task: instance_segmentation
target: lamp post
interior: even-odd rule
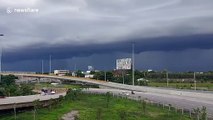
[[[169,85],[169,80],[168,75],[168,71],[166,71],[166,76],[167,84],[167,88]]]
[[[43,59],[41,62],[41,73],[44,74],[44,68]]]
[[[132,47],[132,85],[134,86],[135,85],[134,80],[135,79],[134,76],[135,78],[134,72],[135,74],[135,70],[134,59],[135,59],[134,52],[134,48],[135,46],[133,42]]]
[[[51,74],[52,70],[52,56],[50,54],[49,59],[49,74]]]
[[[1,65],[2,61],[2,46],[0,46],[1,47],[0,50],[1,50],[0,53],[0,84],[1,82],[1,77],[2,67],[2,63]],[[2,36],[3,38],[4,34],[0,34],[0,36]]]
[[[194,90],[197,90],[197,88],[196,81],[197,83],[196,78],[196,72],[194,72]]]
[[[107,74],[105,69],[104,74],[106,83],[107,81]]]

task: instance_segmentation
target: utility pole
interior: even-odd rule
[[[166,71],[166,75],[167,83],[167,88],[169,86],[169,82],[168,75],[168,71]]]
[[[0,84],[1,82],[1,78],[2,66],[2,47],[4,46],[0,46],[1,47],[0,50]],[[0,36],[2,36],[3,38],[4,34],[0,34]]]
[[[74,66],[74,71],[76,71],[76,63]]]
[[[44,74],[44,65],[43,67],[44,63],[43,65],[43,59],[41,62],[41,73]]]
[[[74,68],[74,75],[76,78],[77,74],[77,67],[75,63]]]
[[[104,71],[105,79],[106,82],[107,80],[107,78],[106,71]]]
[[[195,87],[197,87],[196,84],[196,72],[194,72],[194,90],[198,89]]]
[[[123,83],[124,85],[124,70],[122,70],[122,73]]]
[[[49,59],[49,74],[51,74],[52,68],[52,56],[50,54]]]
[[[132,85],[134,86],[135,85],[134,80],[134,68],[135,70],[134,66],[135,68],[134,63],[134,58],[135,60],[134,55],[134,42],[132,45]]]

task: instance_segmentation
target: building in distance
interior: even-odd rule
[[[69,72],[69,70],[54,70],[54,74],[60,76],[64,76],[68,74]]]

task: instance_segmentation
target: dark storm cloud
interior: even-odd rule
[[[138,54],[145,51],[183,51],[189,49],[213,49],[213,35],[208,34],[206,35],[197,35],[173,37],[161,37],[149,39],[141,40],[139,39],[131,40],[123,42],[117,42],[105,44],[100,44],[78,45],[69,45],[71,44],[63,45],[51,46],[39,44],[32,45],[25,48],[9,51],[5,50],[5,55],[4,59],[6,59],[6,62],[11,62],[24,60],[41,59],[48,59],[50,54],[51,55],[56,59],[66,59],[70,58],[77,57],[89,56],[93,54],[106,54],[110,53],[117,52],[131,53],[131,45],[133,41],[135,44],[135,52]]]
[[[156,52],[160,62],[163,53],[158,53],[160,51],[166,52],[175,51],[178,53],[192,49],[205,50],[212,49],[213,30],[212,26],[213,14],[212,0],[155,0],[107,0],[103,1],[97,0],[65,0],[61,1],[55,0],[19,0],[19,2],[12,0],[0,0],[0,33],[4,33],[6,35],[0,38],[1,42],[1,46],[4,50],[3,55],[3,61],[8,64],[8,68],[14,68],[9,63],[13,64],[13,66],[19,66],[26,63],[28,66],[36,62],[36,67],[40,63],[35,61],[43,59],[48,60],[49,55],[52,55],[55,60],[65,61],[68,59],[78,59],[83,65],[87,59],[79,59],[86,57],[89,59],[91,56],[98,57],[102,54],[108,56],[115,54],[111,59],[106,60],[111,61],[121,56],[116,54],[118,52],[124,53],[124,57],[131,52],[131,43],[135,42],[135,50],[138,55],[144,52]],[[34,8],[39,9],[39,13],[7,13],[7,9],[11,10],[15,8]],[[102,64],[98,61],[94,63],[99,66]],[[108,64],[111,69],[113,64]],[[208,58],[212,57],[209,53],[208,57],[204,56]],[[69,62],[64,63],[69,64]],[[187,64],[187,62],[182,63]]]

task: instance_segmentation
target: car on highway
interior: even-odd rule
[[[133,91],[131,91],[131,94],[135,94],[135,92]]]
[[[124,95],[129,96],[129,92],[126,91],[122,91],[122,95]]]

